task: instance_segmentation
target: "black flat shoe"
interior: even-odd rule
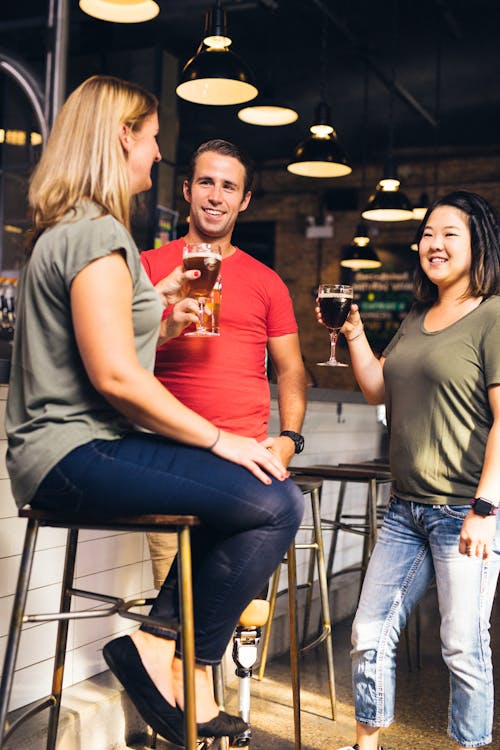
[[[110,669],[122,684],[131,700],[144,720],[155,731],[169,741],[182,746],[184,742],[183,714],[178,708],[171,705],[165,700],[152,681],[144,667],[134,643],[128,635],[112,640],[103,647],[103,656]]]
[[[224,711],[219,711],[218,715],[208,722],[197,724],[198,737],[213,737],[217,738],[226,736],[231,737],[241,734],[247,730],[249,726],[241,717],[229,714]]]

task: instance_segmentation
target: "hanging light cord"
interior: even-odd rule
[[[326,102],[327,72],[327,28],[328,20],[325,12],[323,19],[321,34],[321,60],[320,83],[320,95],[322,101]]]
[[[435,104],[435,111],[434,113],[436,122],[434,132],[434,172],[433,179],[434,199],[437,198],[437,194],[439,181],[439,156],[440,134],[441,88],[442,60],[442,19],[440,15],[438,20],[437,27],[436,58]]]

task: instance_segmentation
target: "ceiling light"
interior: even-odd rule
[[[118,23],[136,23],[150,20],[157,16],[160,10],[159,5],[153,0],[80,0],[79,5],[81,10],[89,15],[102,20]]]
[[[386,165],[383,177],[377,185],[375,191],[370,197],[367,205],[362,214],[363,218],[373,221],[380,221],[393,222],[406,221],[414,218],[410,202],[406,195],[400,190],[400,182],[397,176],[395,166],[390,159]]]
[[[426,214],[429,204],[429,198],[427,193],[423,192],[420,197],[419,200],[415,206],[413,206],[413,217],[415,220],[422,221]]]
[[[350,245],[343,253],[340,263],[341,266],[349,268],[353,270],[370,269],[379,268],[382,264],[376,253],[370,243],[362,247],[354,244]]]
[[[181,80],[176,90],[179,97],[194,103],[219,106],[239,104],[254,99],[258,93],[251,71],[229,47],[232,41],[226,31],[226,16],[219,0],[206,17],[204,37],[195,55],[187,62],[182,71]]]
[[[370,239],[367,228],[365,222],[361,221],[357,225],[353,240],[354,244],[359,247],[364,247],[370,243]]]
[[[331,124],[330,110],[325,101],[321,101],[316,110],[314,121],[310,128],[311,134],[308,138],[300,143],[295,149],[292,162],[287,166],[288,171],[298,175],[304,176],[324,178],[344,176],[350,173],[352,169],[347,160],[347,156],[337,141],[337,135]]]
[[[263,97],[257,99],[255,104],[245,107],[238,111],[238,118],[246,123],[259,126],[281,126],[293,123],[298,119],[298,113],[290,107],[284,106],[272,98]]]

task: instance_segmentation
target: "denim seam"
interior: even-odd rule
[[[478,638],[483,666],[483,673],[486,673],[486,668],[488,661],[485,657],[484,647],[485,647],[482,624],[484,621],[484,612],[486,605],[486,598],[488,574],[489,570],[488,562],[483,560],[482,564],[480,594],[479,606],[480,614],[478,621],[479,634]],[[492,740],[492,734],[491,732],[486,736],[475,741],[469,742],[465,741],[454,733],[452,727],[452,711],[451,713],[452,704],[451,675],[450,677],[449,715],[448,722],[448,734],[453,741],[460,745],[473,748],[480,747],[490,744]],[[494,705],[494,693],[493,682],[491,678],[488,688],[490,694],[488,704],[491,709]]]
[[[421,550],[415,558],[406,578],[401,587],[399,597],[394,602],[385,621],[377,651],[376,670],[376,714],[374,726],[389,726],[394,719],[394,715],[390,719],[384,718],[384,678],[386,658],[386,652],[388,644],[388,635],[397,614],[400,610],[409,587],[416,575],[423,559],[427,552],[427,547],[422,545]]]

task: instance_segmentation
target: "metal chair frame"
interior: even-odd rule
[[[290,566],[290,554],[293,547],[294,561],[296,550],[310,550],[308,577],[306,585],[307,592],[302,641],[300,648],[293,658],[298,663],[299,653],[305,653],[321,643],[325,643],[329,690],[332,717],[335,721],[336,703],[334,663],[333,652],[332,627],[329,604],[327,576],[325,562],[320,512],[322,480],[315,477],[300,476],[296,478],[292,467],[292,477],[304,495],[309,495],[311,499],[312,519],[312,524],[304,524],[300,526],[299,531],[311,531],[311,539],[309,543],[293,543],[290,548],[284,561]],[[268,623],[265,629],[262,651],[258,674],[259,681],[264,678],[273,620],[276,604],[281,567],[281,564],[273,575],[270,594],[270,610]],[[321,611],[321,620],[320,631],[317,637],[310,642],[306,643],[308,625],[313,592],[314,571],[317,564]],[[289,574],[289,597],[291,584],[297,589],[297,580],[291,583]]]
[[[196,750],[197,742],[194,678],[194,633],[190,529],[201,524],[198,517],[190,515],[139,515],[118,517],[105,516],[92,513],[39,510],[26,507],[19,510],[19,516],[28,520],[10,625],[0,688],[0,750],[18,727],[28,719],[46,708],[50,709],[46,750],[55,750],[61,703],[63,678],[69,621],[75,619],[105,617],[115,614],[142,623],[146,622],[170,630],[174,628],[182,633],[185,720],[185,750]],[[154,531],[177,532],[179,551],[178,559],[180,623],[167,622],[163,619],[150,617],[130,610],[153,603],[152,599],[139,599],[127,600],[91,591],[80,590],[73,587],[79,529],[139,532]],[[55,655],[51,693],[22,714],[13,724],[8,724],[7,715],[22,628],[25,622],[58,621]],[[39,527],[67,528],[66,550],[59,613],[25,614],[25,608]],[[107,607],[70,612],[72,597],[82,597],[103,602]]]

